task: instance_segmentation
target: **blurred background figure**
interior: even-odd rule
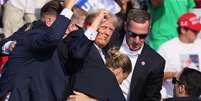
[[[174,88],[176,97],[174,98],[170,98],[163,101],[201,101],[201,99],[199,99],[199,98],[201,94],[201,72],[194,69],[186,68],[184,68],[180,75],[176,78],[177,77],[174,77],[172,83],[174,84],[175,90]]]
[[[132,9],[132,5],[130,0],[115,0],[121,8],[121,10],[118,14],[117,12],[117,16],[123,21],[125,21],[127,16],[128,11],[131,9]]]
[[[138,9],[148,10],[147,9],[147,3],[146,5],[147,0],[130,0],[132,4],[132,7]]]
[[[195,1],[195,5],[197,5],[190,11],[194,13],[199,17],[201,23],[201,0],[193,0]],[[201,38],[201,30],[198,35],[198,38]]]
[[[5,5],[5,7],[3,17],[3,31],[6,38],[13,34],[19,28],[26,23],[30,23],[39,18],[40,10],[42,6],[50,0],[8,0]]]
[[[1,40],[5,37],[3,33],[3,25],[2,20],[4,8],[4,4],[5,4],[7,0],[0,0],[0,40]]]
[[[163,99],[173,97],[173,86],[171,82],[172,78],[173,77],[177,75],[186,67],[193,68],[198,70],[201,71],[201,39],[198,39],[197,37],[198,33],[201,29],[201,24],[199,21],[198,17],[193,13],[186,13],[181,16],[180,17],[178,21],[178,37],[176,37],[166,42],[159,47],[158,52],[166,61],[164,73],[164,77],[163,84],[161,92],[162,96]]]
[[[195,6],[194,1],[195,0],[150,0],[150,2],[148,2],[149,11],[152,17],[152,23],[151,32],[149,35],[149,44],[153,49],[157,50],[160,45],[165,42],[177,36],[178,35],[177,30],[177,24],[176,24],[179,17],[181,15],[187,12]],[[170,13],[171,11],[171,15]]]

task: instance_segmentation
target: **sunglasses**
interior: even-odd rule
[[[172,80],[172,84],[176,84],[176,83],[180,84],[184,84],[182,82],[176,79],[176,77],[173,77]]]
[[[141,39],[145,39],[147,35],[147,33],[141,34],[136,33],[134,32],[128,31],[127,35],[128,34],[131,38],[132,37],[136,38],[137,36]]]

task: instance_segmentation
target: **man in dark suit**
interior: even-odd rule
[[[201,78],[200,80],[201,76],[201,72],[197,70],[189,68],[184,68],[180,75],[177,77],[173,77],[172,83],[174,84],[176,96],[175,98],[169,98],[163,101],[201,101],[201,97],[199,100],[199,98],[201,94]]]
[[[81,92],[93,98],[97,99],[101,101],[125,101],[125,99],[121,90],[115,77],[110,70],[106,67],[105,62],[105,57],[103,52],[102,49],[109,41],[111,37],[117,23],[117,18],[113,15],[107,14],[107,12],[105,11],[101,11],[98,13],[94,13],[89,15],[86,19],[84,24],[87,29],[84,33],[82,30],[81,30],[71,33],[67,36],[67,45],[70,44],[68,40],[72,40],[70,45],[68,46],[68,50],[70,59],[68,60],[67,67],[73,68],[74,73],[72,74],[71,81],[71,87],[67,90],[69,91],[73,90]],[[72,48],[78,45],[76,41],[77,40],[83,41],[80,46],[78,52],[75,52],[75,50],[70,48]],[[85,40],[76,39],[75,38],[73,42],[73,36],[74,36],[77,35],[83,36]],[[74,101],[76,98],[76,92],[74,97],[71,96],[67,99],[70,101]],[[81,57],[79,56],[84,55],[84,57],[79,59],[74,57]],[[93,30],[92,32],[89,30]]]
[[[41,10],[41,18],[40,20],[24,26],[13,35],[9,40],[14,39],[17,43],[15,48],[10,55],[10,58],[6,64],[1,78],[0,79],[0,101],[4,100],[7,94],[11,93],[10,96],[9,101],[30,101],[28,100],[35,101],[60,101],[65,98],[63,98],[65,86],[65,79],[63,72],[60,67],[61,64],[58,61],[58,59],[54,58],[54,51],[57,46],[58,42],[62,41],[62,37],[67,28],[68,24],[70,23],[70,19],[72,15],[71,9],[75,3],[75,0],[69,0],[64,3],[64,8],[62,12],[62,7],[60,3],[56,1],[51,1],[44,5]]]
[[[113,34],[112,38],[109,44],[106,49],[107,51],[108,47],[114,46],[118,46],[120,48],[120,52],[121,52],[128,55],[131,60],[132,64],[132,71],[129,75],[126,80],[125,79],[121,85],[120,85],[125,97],[126,97],[128,101],[160,101],[161,96],[160,93],[161,88],[163,79],[164,68],[165,64],[165,60],[158,54],[147,45],[144,41],[149,32],[151,20],[149,14],[145,11],[137,9],[133,9],[128,12],[127,20],[124,24],[124,29],[116,31],[117,33]]]

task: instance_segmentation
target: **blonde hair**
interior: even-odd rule
[[[106,66],[109,68],[113,69],[122,68],[123,72],[129,74],[131,72],[131,68],[132,68],[131,62],[128,56],[125,54],[119,52],[119,48],[115,47],[112,48],[108,50],[108,55],[109,55],[107,59]]]

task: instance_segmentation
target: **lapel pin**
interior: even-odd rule
[[[143,66],[146,64],[145,61],[142,61],[141,64]]]

